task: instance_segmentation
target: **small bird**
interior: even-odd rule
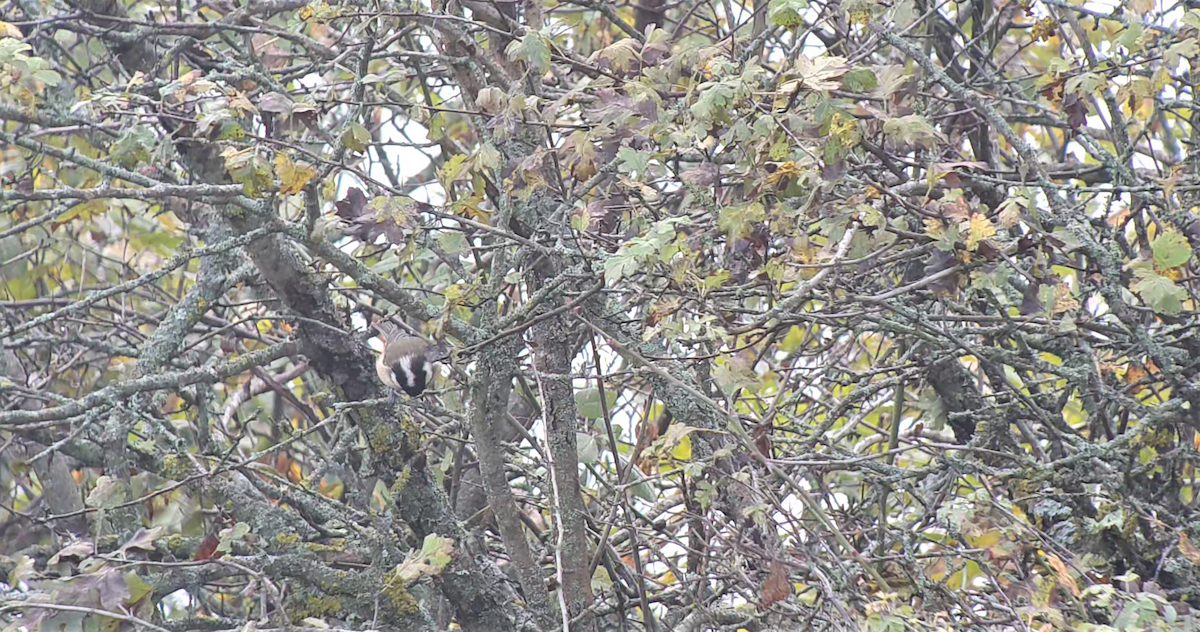
[[[433,379],[433,367],[426,354],[430,345],[422,338],[405,334],[393,322],[381,321],[374,326],[380,333],[385,347],[377,358],[376,367],[378,375],[384,384],[396,390],[402,390],[412,397],[419,396]]]

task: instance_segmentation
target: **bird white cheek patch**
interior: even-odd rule
[[[414,386],[416,383],[416,376],[412,368],[412,362],[413,358],[407,356],[400,359],[398,363],[403,379],[398,379],[397,382],[405,386]]]

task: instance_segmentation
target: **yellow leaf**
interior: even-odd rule
[[[1000,542],[1001,536],[998,530],[993,529],[979,535],[975,536],[964,534],[968,544],[974,548],[988,548]]]
[[[969,250],[974,250],[983,240],[991,237],[996,234],[996,229],[991,220],[981,213],[973,213],[970,217],[966,245]]]
[[[1080,590],[1076,582],[1069,572],[1064,562],[1057,556],[1052,553],[1045,553],[1049,564],[1056,574],[1060,585],[1068,589],[1077,598],[1080,594]]]
[[[1078,309],[1081,305],[1074,299],[1069,283],[1061,282],[1055,286],[1056,297],[1052,313],[1057,314]]]
[[[23,39],[23,35],[19,29],[14,25],[6,22],[0,21],[0,38],[7,37],[19,39]]]
[[[1179,546],[1180,552],[1191,562],[1195,565],[1200,566],[1200,549],[1191,543],[1186,533],[1181,532]]]
[[[931,217],[926,217],[923,221],[926,233],[930,237],[936,239],[941,237],[945,232],[945,227],[943,223],[940,219]]]
[[[692,453],[690,437],[686,436],[683,436],[677,445],[671,451],[671,456],[680,461],[690,461]]]
[[[274,162],[276,175],[280,180],[280,192],[286,195],[300,193],[307,184],[316,177],[316,172],[313,167],[304,163],[296,163],[286,154],[282,152],[276,155]]]

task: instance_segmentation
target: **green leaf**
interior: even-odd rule
[[[47,69],[43,69],[32,73],[32,77],[37,80],[42,82],[48,86],[57,86],[62,80],[61,75],[56,71]]]
[[[919,146],[929,149],[934,148],[941,135],[935,130],[925,118],[919,115],[913,114],[891,119],[884,123],[883,131],[886,136],[902,144]]]
[[[618,151],[618,157],[620,161],[619,169],[626,172],[635,173],[639,175],[645,174],[649,166],[651,155],[646,152],[640,152],[628,147],[621,147]]]
[[[453,540],[449,538],[444,538],[431,533],[424,538],[422,549],[422,555],[426,557],[436,573],[443,569],[450,563],[453,550]]]
[[[722,115],[724,111],[732,102],[736,94],[736,85],[727,81],[716,81],[702,84],[700,88],[700,95],[696,103],[691,106],[690,111],[698,119],[702,121],[710,121]]]
[[[356,122],[350,125],[342,137],[342,141],[345,146],[350,149],[361,153],[366,151],[367,146],[371,141],[371,136],[369,131],[361,124]]]
[[[576,391],[574,395],[578,413],[588,419],[599,419],[603,417],[603,411],[598,388],[587,388]],[[605,391],[607,405],[610,411],[615,404],[617,399],[617,392],[610,390]]]
[[[126,500],[127,493],[126,486],[118,479],[105,475],[98,478],[96,485],[85,500],[86,506],[104,509],[114,508]]]
[[[873,71],[867,68],[857,68],[846,74],[842,79],[843,85],[849,90],[855,92],[865,92],[872,90],[878,86],[878,80]]]
[[[607,569],[600,565],[595,568],[591,582],[593,592],[601,592],[612,587],[614,583],[608,573]]]
[[[153,588],[134,572],[124,573],[123,577],[126,583],[129,593],[128,602],[133,603],[139,602],[144,597],[152,592]]]
[[[622,247],[618,252],[607,258],[604,263],[605,272],[604,273],[606,284],[611,285],[623,278],[635,272],[640,266],[639,259],[626,247]]]
[[[731,239],[741,238],[749,234],[754,225],[762,222],[765,218],[765,209],[761,203],[755,202],[743,205],[723,207],[720,211],[718,219],[718,226],[728,234]]]
[[[802,16],[803,12],[808,8],[808,4],[806,0],[772,0],[769,5],[768,14],[771,23],[777,26],[788,28],[798,27],[804,23]]]
[[[549,69],[550,65],[551,52],[548,38],[542,31],[528,31],[525,36],[510,43],[505,51],[510,59],[524,61],[535,68],[539,73],[544,73]]]
[[[599,446],[595,437],[591,434],[580,432],[576,432],[576,447],[577,457],[580,463],[587,465],[593,465],[597,463],[599,459]]]
[[[1178,231],[1168,230],[1158,234],[1151,243],[1151,247],[1156,266],[1161,269],[1173,268],[1185,264],[1190,258],[1192,254],[1192,249],[1186,237]]]
[[[1182,302],[1187,296],[1187,292],[1169,279],[1159,275],[1147,265],[1135,267],[1135,274],[1139,279],[1132,285],[1132,290],[1152,309],[1156,312],[1168,315],[1178,314],[1182,309]]]
[[[238,522],[233,527],[221,530],[220,534],[220,541],[217,547],[217,551],[224,552],[231,552],[232,543],[243,539],[251,530],[250,526],[246,523],[242,522]]]
[[[125,131],[111,148],[111,155],[118,165],[127,169],[134,168],[150,159],[150,151],[156,140],[152,131],[143,127],[139,127]]]
[[[1128,26],[1116,40],[1116,45],[1124,47],[1133,52],[1139,51],[1141,47],[1136,45],[1144,33],[1144,28],[1141,24],[1131,21]]]

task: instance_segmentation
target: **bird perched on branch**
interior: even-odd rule
[[[432,364],[427,356],[429,345],[423,338],[405,334],[396,324],[386,321],[379,321],[374,326],[380,333],[385,347],[376,360],[377,373],[384,384],[393,389],[403,391],[413,397],[420,395],[432,380],[433,374]]]

